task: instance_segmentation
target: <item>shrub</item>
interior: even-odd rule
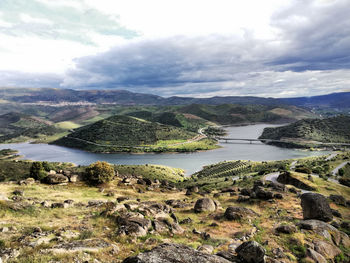
[[[45,161],[43,162],[42,163],[43,169],[48,172],[51,170],[55,170],[55,169],[54,165],[46,161]]]
[[[37,180],[41,180],[47,176],[47,175],[42,164],[42,162],[33,162],[30,168],[30,177],[31,177]]]
[[[93,184],[100,184],[105,183],[110,181],[114,178],[115,174],[114,167],[106,162],[102,162],[98,161],[86,168],[86,174],[85,172],[86,180]]]

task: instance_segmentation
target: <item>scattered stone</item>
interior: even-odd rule
[[[243,207],[235,207],[231,206],[227,208],[224,215],[226,219],[231,220],[238,220],[249,217],[257,216],[257,212],[256,214],[253,210]]]
[[[190,224],[194,221],[190,218],[186,218],[182,220],[178,223],[183,224]]]
[[[283,195],[280,193],[275,193],[273,196],[273,198],[278,199],[283,199]]]
[[[279,225],[275,230],[279,233],[291,234],[296,232],[296,227],[293,225]]]
[[[12,193],[14,194],[12,195],[20,196],[24,196],[24,191],[19,189],[14,190]]]
[[[316,241],[313,241],[315,251],[319,253],[327,259],[332,259],[334,258],[341,253],[341,250],[336,246],[327,242],[319,240],[314,240]]]
[[[329,199],[333,202],[338,205],[346,206],[346,200],[343,196],[339,195],[335,195],[331,194],[329,197]]]
[[[331,209],[332,215],[339,218],[342,218],[342,216],[340,212],[334,209]]]
[[[306,252],[306,256],[312,259],[316,263],[327,263],[327,260],[320,254],[314,250],[310,248],[308,248]]]
[[[48,201],[44,201],[40,203],[42,207],[47,208],[51,207]]]
[[[69,181],[68,177],[67,177],[62,174],[50,174],[42,180],[44,181],[42,182],[49,184],[61,184],[68,183]]]
[[[201,198],[203,199],[198,199],[196,203],[195,202],[194,211],[197,213],[204,212],[208,212],[206,211],[212,212],[216,210],[217,208],[217,206],[213,200],[209,198]]]
[[[51,208],[65,208],[69,207],[69,204],[65,203],[61,203],[57,202],[58,203],[53,203],[51,204]]]
[[[301,195],[301,204],[303,211],[303,215],[304,219],[315,219],[327,222],[332,220],[333,217],[332,212],[326,198],[322,195],[317,193],[305,193]]]
[[[139,236],[143,236],[147,234],[148,230],[151,226],[151,220],[143,218],[137,217],[138,216],[131,217],[127,214],[120,216],[117,217],[117,222],[119,226],[119,228],[117,232],[117,234],[122,235],[127,235],[139,237]]]
[[[119,197],[115,200],[118,200],[116,201],[120,203],[126,201],[130,199],[131,198],[126,196],[123,196]]]
[[[237,201],[237,202],[242,203],[242,202],[246,202],[250,201],[250,197],[248,196],[239,195]]]
[[[35,179],[33,178],[28,178],[24,180],[20,180],[18,183],[20,185],[31,185],[35,183]]]
[[[240,259],[247,263],[264,263],[265,261],[265,255],[266,251],[265,250],[260,244],[255,241],[250,241],[242,243],[238,248],[237,246],[236,252],[237,254]]]
[[[290,172],[283,172],[278,176],[277,180],[279,183],[292,185],[300,189],[301,189],[309,191],[314,191],[317,190],[313,187],[301,181],[295,177],[294,178]]]
[[[158,246],[149,251],[140,254],[134,257],[130,257],[124,260],[123,263],[201,263],[199,262],[208,263],[230,263],[230,261],[218,256],[200,252],[189,247],[181,244],[169,244],[165,243]]]
[[[204,253],[211,254],[213,253],[214,249],[214,247],[210,245],[203,245],[199,247],[198,246],[197,250]]]

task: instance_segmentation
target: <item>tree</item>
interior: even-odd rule
[[[31,177],[37,180],[41,180],[47,176],[47,173],[46,173],[42,164],[42,162],[33,162],[30,169],[30,177]]]
[[[97,161],[86,168],[86,172],[85,174],[87,181],[88,181],[93,184],[100,184],[105,183],[110,181],[114,178],[115,174],[115,172],[113,166],[106,162]]]

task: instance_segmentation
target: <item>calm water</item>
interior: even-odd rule
[[[0,144],[0,149],[9,148],[17,150],[26,159],[41,161],[48,161],[71,162],[82,165],[89,164],[98,160],[116,164],[160,164],[185,169],[186,174],[191,174],[201,169],[202,166],[219,162],[225,160],[251,160],[258,161],[279,160],[325,154],[330,152],[314,152],[281,148],[264,144],[256,141],[252,144],[237,141],[233,143],[221,143],[222,148],[209,151],[193,153],[148,154],[103,154],[91,153],[69,148],[44,144],[31,144],[27,143],[9,144]],[[259,137],[265,127],[274,127],[278,125],[263,124],[227,128],[228,137],[241,138],[250,138],[254,139]]]

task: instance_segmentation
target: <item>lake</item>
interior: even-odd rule
[[[237,141],[233,143],[220,143],[221,148],[215,150],[192,153],[170,153],[154,154],[150,153],[144,154],[126,154],[122,153],[114,154],[106,154],[83,152],[85,151],[58,146],[43,144],[15,143],[16,144],[0,144],[0,149],[10,148],[16,150],[27,159],[39,161],[72,162],[78,165],[86,165],[99,160],[115,164],[160,164],[184,169],[188,175],[200,170],[205,165],[211,164],[226,160],[249,160],[258,161],[279,160],[319,155],[330,153],[327,151],[310,151],[282,148],[265,144],[258,142],[251,143]],[[261,124],[252,125],[227,128],[227,137],[240,138],[255,139],[259,137],[265,127],[275,127],[281,125]]]

